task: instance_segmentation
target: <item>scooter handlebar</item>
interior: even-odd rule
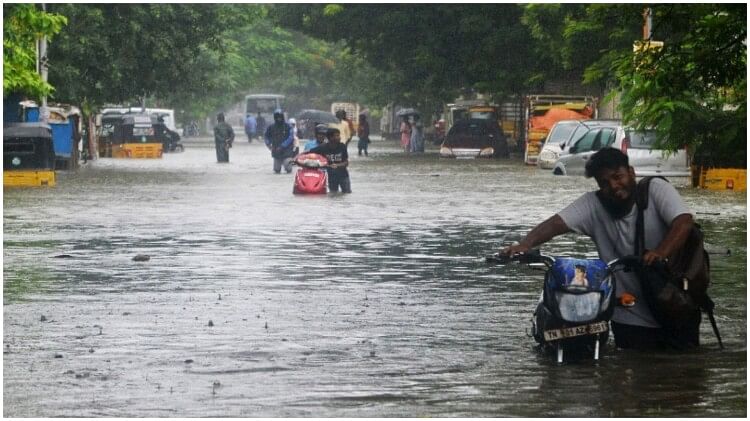
[[[554,262],[554,258],[552,257],[541,254],[540,249],[533,249],[526,253],[520,253],[512,256],[496,253],[492,255],[486,256],[486,262],[493,264],[506,264],[511,262],[528,263],[544,263],[548,265]]]

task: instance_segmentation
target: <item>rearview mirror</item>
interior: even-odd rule
[[[569,153],[574,154],[576,153],[578,149],[577,146],[572,146],[569,151]]]

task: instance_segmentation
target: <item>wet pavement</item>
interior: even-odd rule
[[[701,326],[702,349],[688,354],[663,354],[616,350],[611,341],[599,360],[560,365],[538,351],[527,333],[544,273],[521,266],[487,267],[481,257],[516,239],[595,184],[579,177],[558,177],[514,160],[441,160],[432,148],[425,156],[407,157],[391,142],[373,141],[369,157],[356,157],[356,143],[349,146],[352,195],[293,196],[291,174],[272,174],[270,153],[261,145],[238,138],[228,164],[217,164],[211,139],[187,140],[185,153],[167,154],[160,160],[96,160],[74,173],[60,173],[54,189],[3,190],[4,252],[3,415],[7,417],[623,417],[745,417],[747,413],[747,336],[746,194],[680,189],[704,229],[712,255],[713,285],[711,290],[726,349],[720,352],[707,322]],[[542,249],[553,255],[596,257],[590,240],[570,234],[552,241]],[[148,261],[133,261],[136,255],[149,255]]]

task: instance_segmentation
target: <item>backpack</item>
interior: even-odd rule
[[[668,257],[665,263],[659,263],[639,270],[638,275],[645,298],[655,318],[667,331],[678,332],[689,324],[700,322],[699,310],[707,313],[720,347],[724,348],[713,313],[715,305],[707,293],[710,282],[710,262],[708,253],[704,249],[704,235],[699,225],[694,223],[684,245]],[[645,236],[644,211],[648,207],[649,189],[650,182],[654,177],[645,177],[638,184],[636,192],[636,203],[638,210],[636,229],[635,254],[641,257],[645,249]],[[657,177],[666,181],[663,177]]]

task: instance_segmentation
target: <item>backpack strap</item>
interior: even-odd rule
[[[714,316],[713,312],[715,305],[711,299],[706,293],[703,304],[702,302],[701,306],[707,314],[712,327],[714,333],[717,339],[720,349],[724,349],[723,343]]]
[[[638,183],[636,189],[636,200],[635,200],[638,212],[636,222],[636,234],[634,246],[634,255],[641,257],[645,250],[645,237],[644,233],[645,229],[644,212],[647,209],[649,200],[649,188],[651,180],[656,177],[651,176],[642,178]],[[657,177],[662,179],[666,181],[663,177]]]

